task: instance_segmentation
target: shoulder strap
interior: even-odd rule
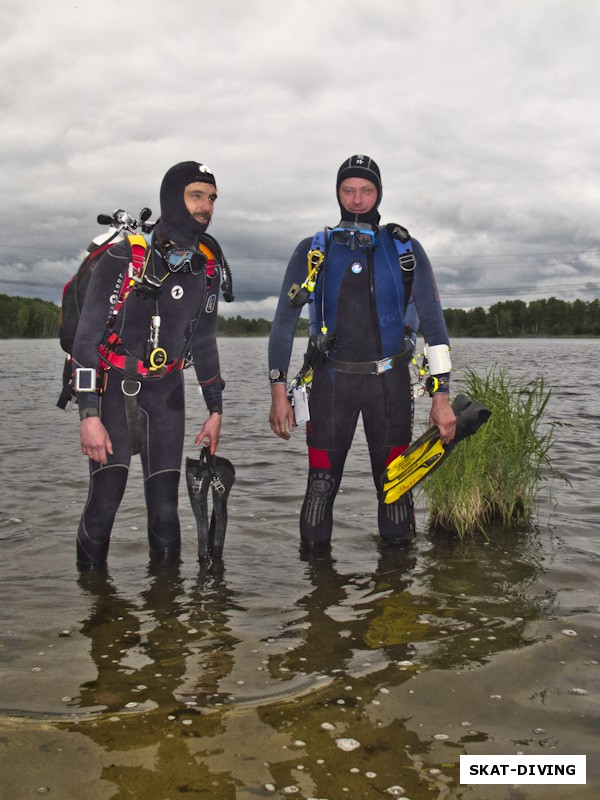
[[[141,279],[145,269],[145,255],[148,243],[145,237],[140,234],[130,234],[126,237],[130,247],[130,257],[131,257],[129,270],[133,278]]]
[[[134,286],[140,282],[144,275],[147,263],[146,252],[148,248],[148,242],[144,236],[140,234],[130,234],[126,237],[130,250],[130,259],[126,274],[122,275],[117,297],[116,301],[113,305],[107,321],[107,328],[112,328],[116,317]]]
[[[318,230],[314,235],[311,244],[311,250],[317,250],[324,253],[325,247],[325,230]]]
[[[404,307],[405,313],[409,302],[412,290],[412,286],[416,264],[416,259],[413,252],[412,243],[408,230],[402,226],[394,223],[389,223],[384,226],[393,239],[397,250],[402,277],[404,290]]]

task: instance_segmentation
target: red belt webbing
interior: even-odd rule
[[[136,367],[134,372],[141,377],[161,377],[175,370],[179,370],[183,369],[184,363],[183,359],[171,362],[157,369],[151,369],[145,366],[144,362],[139,360],[135,362]],[[104,345],[100,345],[98,350],[103,360],[120,371],[125,373],[126,362],[127,356],[118,354]],[[128,367],[131,367],[131,360],[129,360]],[[128,368],[127,374],[131,374]]]

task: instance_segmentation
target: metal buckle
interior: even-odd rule
[[[128,267],[127,274],[128,279],[137,284],[141,282],[143,278],[143,275],[140,275],[139,271],[136,267],[133,262],[130,262]]]
[[[401,269],[406,272],[411,272],[415,270],[416,264],[416,258],[412,252],[407,252],[399,256],[399,260]]]
[[[392,358],[388,358],[375,362],[376,370],[375,374],[379,375],[388,370],[392,368]]]
[[[211,484],[216,492],[220,494],[224,493],[226,488],[218,475],[214,474],[211,479]]]

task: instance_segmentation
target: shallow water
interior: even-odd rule
[[[148,563],[140,468],[136,463],[115,525],[107,574],[78,576],[74,562],[75,531],[87,488],[87,467],[78,449],[78,418],[55,408],[63,359],[55,341],[5,341],[0,355],[2,408],[0,536],[3,556],[0,568],[0,766],[0,797],[12,800],[46,794],[61,798],[173,800],[189,796],[223,800],[249,800],[256,797],[371,798],[394,796],[387,791],[401,786],[405,799],[458,798],[476,800],[598,797],[600,772],[596,759],[599,726],[600,484],[595,457],[600,445],[595,404],[600,380],[577,367],[584,340],[455,340],[452,359],[457,369],[505,365],[512,376],[543,377],[553,391],[546,418],[563,422],[552,456],[571,484],[552,482],[553,498],[544,492],[531,530],[517,532],[491,531],[489,541],[465,541],[426,533],[424,509],[417,495],[418,541],[411,554],[381,550],[377,544],[374,496],[363,435],[358,432],[337,502],[332,556],[305,560],[298,549],[298,518],[306,477],[306,454],[301,430],[286,444],[269,432],[264,339],[225,339],[220,343],[227,395],[221,452],[236,468],[223,566],[201,568],[195,557],[195,523],[182,485],[183,558],[180,567],[159,569]],[[458,768],[460,753],[515,754],[587,754],[587,786],[460,786]],[[188,454],[205,414],[188,380]],[[416,415],[424,422],[429,402],[421,400]],[[354,751],[340,748],[348,738],[361,743]]]

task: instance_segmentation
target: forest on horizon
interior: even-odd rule
[[[443,310],[450,338],[466,337],[475,338],[564,337],[600,337],[600,300],[584,301],[580,300],[566,301],[552,297],[527,303],[521,300],[509,300],[495,303],[488,309],[477,307],[468,310],[447,308]],[[51,302],[38,299],[0,294],[0,338],[49,338],[58,337],[60,324],[60,307]],[[217,336],[268,336],[273,322],[260,318],[248,318],[238,315],[231,317],[218,316]],[[308,321],[301,316],[296,335],[308,335]]]

